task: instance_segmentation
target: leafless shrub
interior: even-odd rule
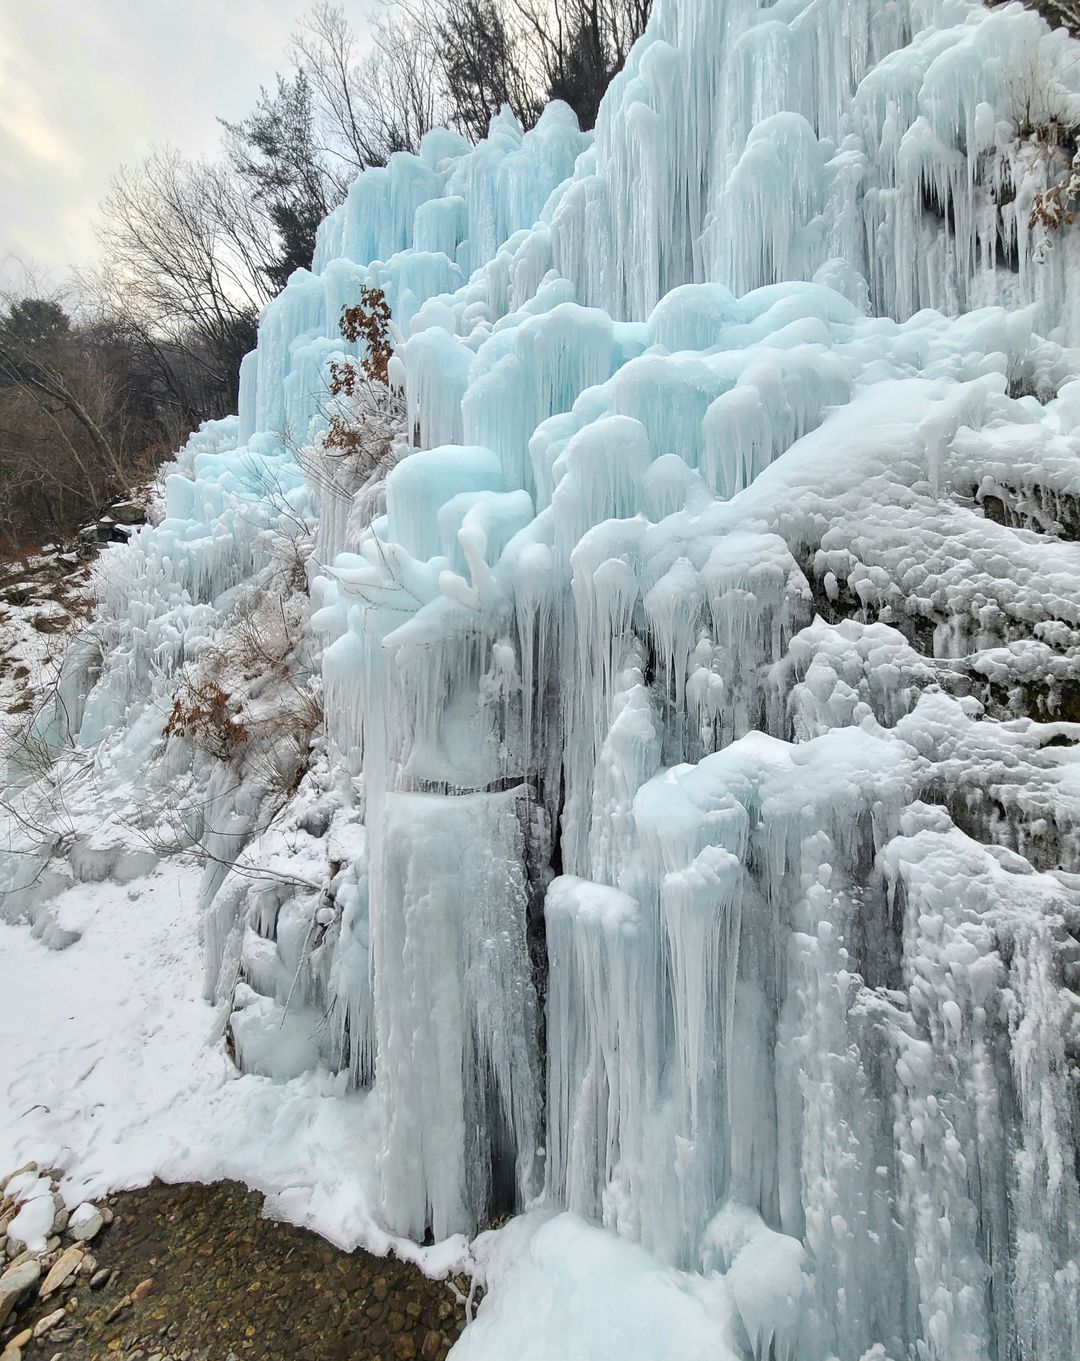
[[[164,730],[165,737],[184,737],[199,749],[223,761],[231,761],[247,743],[249,734],[237,711],[238,707],[234,699],[213,680],[196,681],[186,676],[181,678]]]

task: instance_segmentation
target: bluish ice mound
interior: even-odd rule
[[[1017,3],[990,10],[970,0],[657,0],[649,28],[607,94],[593,135],[556,104],[525,134],[505,111],[476,148],[443,131],[360,178],[320,229],[316,257],[267,308],[241,374],[240,417],[202,428],[166,477],[163,517],[105,555],[95,651],[75,648],[40,740],[94,766],[106,790],[196,790],[216,811],[186,832],[212,853],[205,886],[208,994],[227,1012],[240,1065],[284,1080],[319,1062],[372,1086],[382,1122],[381,1211],[387,1227],[418,1239],[467,1232],[538,1199],[642,1244],[703,1311],[728,1320],[715,1353],[760,1361],[1050,1361],[1080,1354],[1076,939],[1080,915],[1080,382],[1071,338],[1080,319],[1080,238],[1031,211],[1064,164],[1037,126],[1080,124],[1080,48]],[[328,859],[325,881],[290,887],[258,863],[271,782],[263,770],[195,757],[162,728],[179,683],[249,590],[266,591],[283,542],[305,544],[297,572],[325,702],[318,797],[301,784],[294,844]],[[392,428],[361,477],[328,455],[329,365],[356,354],[336,325],[363,285],[383,289],[393,311]],[[506,1285],[525,1301],[556,1277],[564,1219],[539,1231]],[[41,873],[10,900],[35,913],[72,864],[59,840],[35,851]],[[508,1355],[517,1311],[494,1303],[475,1335]],[[105,874],[123,869],[122,837],[84,845]],[[597,1269],[640,1271],[640,1251],[619,1243]]]

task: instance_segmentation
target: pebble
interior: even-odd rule
[[[0,1361],[22,1361],[22,1349],[9,1342],[2,1352],[0,1352]]]
[[[52,1234],[61,1234],[67,1228],[70,1216],[62,1197],[55,1189],[52,1194],[55,1208],[52,1230]]]
[[[153,1285],[153,1278],[146,1278],[137,1284],[131,1292],[130,1298],[133,1303],[145,1297],[150,1291]]]
[[[40,1298],[45,1299],[67,1281],[79,1267],[83,1257],[83,1251],[81,1247],[74,1245],[65,1250],[51,1267],[39,1289]]]
[[[33,1339],[39,1339],[66,1316],[66,1310],[59,1309],[39,1319],[33,1328]]]
[[[98,1290],[107,1285],[113,1274],[113,1268],[107,1267],[101,1267],[93,1273],[90,1278],[89,1285],[91,1290]]]
[[[122,1311],[129,1307],[131,1303],[131,1295],[125,1295],[112,1307],[106,1315],[104,1320],[107,1325],[118,1317]]]

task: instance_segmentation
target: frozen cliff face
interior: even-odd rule
[[[208,993],[228,1010],[239,1063],[284,1078],[321,1061],[373,1085],[383,1121],[382,1216],[395,1231],[446,1236],[540,1196],[639,1242],[674,1268],[725,1273],[735,1332],[723,1345],[742,1357],[979,1361],[1080,1355],[1076,1057],[1080,847],[1080,527],[1079,236],[1040,224],[1036,197],[1067,171],[1080,112],[1080,49],[1017,4],[990,11],[972,0],[658,0],[650,27],[605,99],[594,138],[555,105],[527,135],[504,114],[476,149],[443,132],[363,178],[321,229],[316,260],[268,308],[242,374],[240,419],[201,431],[167,480],[166,518],[106,555],[96,655],[75,652],[44,740],[96,770],[106,790],[136,783],[151,803],[181,783],[215,811],[187,833],[212,851],[206,882]],[[195,758],[172,740],[156,776],[141,768],[162,742],[162,707],[252,582],[267,582],[297,525],[320,655],[326,730],[283,835],[265,833],[266,772]],[[363,484],[316,474],[328,362],[350,352],[335,323],[362,283],[386,290],[398,335],[391,373],[407,413],[398,445]],[[70,867],[47,844],[16,901],[35,910]]]

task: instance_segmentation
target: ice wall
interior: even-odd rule
[[[208,991],[227,1010],[240,1063],[281,1078],[321,1061],[374,1085],[383,1121],[383,1212],[390,1228],[417,1236],[465,1231],[538,1195],[635,1239],[678,1267],[727,1274],[743,1357],[999,1361],[1080,1354],[1075,1056],[1080,794],[1073,752],[1080,733],[1080,385],[1074,380],[1080,238],[1030,225],[1033,198],[1067,167],[1079,101],[1077,47],[1018,4],[990,11],[973,0],[661,0],[588,136],[556,105],[526,135],[503,113],[476,149],[442,131],[360,179],[320,230],[316,258],[267,309],[241,376],[240,417],[195,436],[167,484],[166,518],[106,556],[99,668],[71,662],[68,735],[121,777],[161,732],[160,702],[288,524],[315,536],[306,567],[326,701],[318,796],[302,785],[290,844],[316,877],[298,890],[277,843],[253,841],[242,873],[208,873]],[[335,321],[363,283],[384,288],[395,315],[393,378],[407,412],[394,457],[361,487],[318,470],[328,362],[350,354]],[[259,826],[261,786],[250,771],[213,826],[225,868]]]

